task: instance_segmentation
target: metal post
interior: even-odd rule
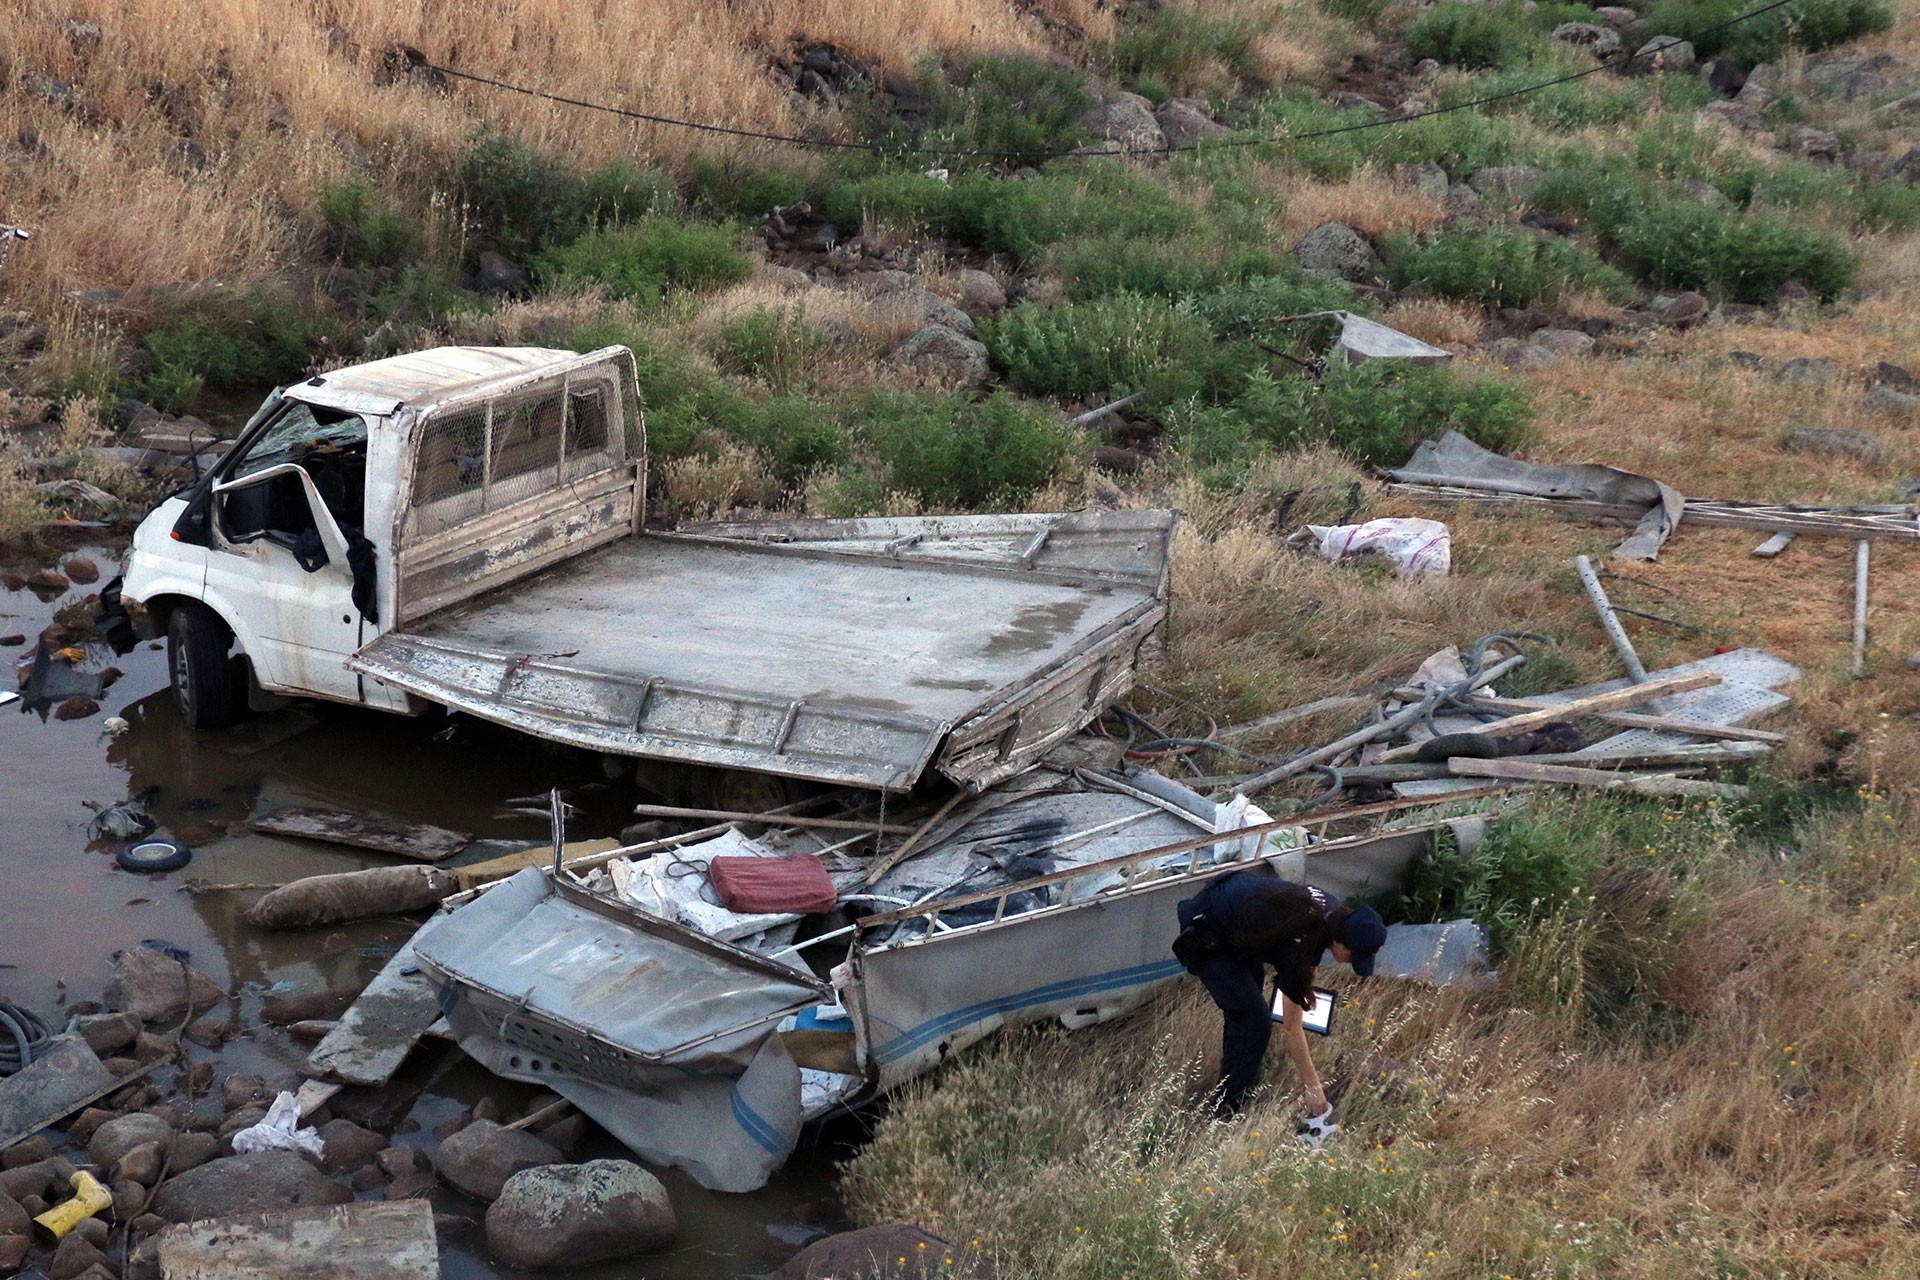
[[[1626,667],[1634,684],[1645,683],[1649,678],[1630,639],[1625,632],[1588,557],[1581,555],[1575,558],[1576,568],[1599,615],[1603,626]]]
[[[1870,542],[1863,539],[1856,544],[1853,650],[1852,672],[1856,677],[1863,673],[1866,642],[1866,620]]]
[[[553,788],[550,792],[550,830],[553,853],[553,872],[556,878],[560,875],[563,866],[564,852],[564,803],[559,788]]]

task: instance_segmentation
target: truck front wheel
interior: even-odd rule
[[[228,653],[233,637],[223,622],[209,609],[196,603],[182,603],[173,610],[168,623],[168,651],[173,701],[184,722],[192,729],[218,729],[232,724],[237,715],[238,690]]]

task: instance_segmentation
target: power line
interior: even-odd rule
[[[667,116],[561,95],[424,61],[414,64],[419,69],[548,102],[614,115],[633,121],[745,139],[827,150],[854,151],[881,156],[914,156],[944,159],[1035,160],[1102,157],[1113,153],[1090,149],[1003,151],[841,141],[746,129]],[[1656,58],[1669,44],[1621,54],[1600,60],[1594,67],[1513,89],[1426,110],[1304,132],[1125,150],[1131,156],[1161,155],[1264,145],[1278,145],[1395,126],[1511,100],[1609,71],[1624,70],[1643,55]],[[1696,38],[1712,35],[1801,1],[1773,0],[1765,5],[1699,31]]]

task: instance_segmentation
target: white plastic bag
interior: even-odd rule
[[[313,1127],[301,1127],[297,1101],[293,1092],[281,1091],[270,1106],[266,1116],[259,1123],[234,1133],[232,1143],[235,1154],[240,1155],[275,1149],[303,1152],[318,1158],[323,1154],[323,1140]]]
[[[1393,560],[1402,575],[1446,576],[1450,568],[1450,535],[1444,523],[1423,518],[1381,518],[1357,525],[1327,527],[1308,525],[1307,530],[1318,542],[1318,553],[1328,559],[1339,560],[1367,553],[1379,554]]]

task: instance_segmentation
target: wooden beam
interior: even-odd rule
[[[1748,794],[1745,787],[1677,778],[1667,775],[1647,775],[1534,763],[1519,759],[1483,760],[1456,757],[1448,762],[1449,771],[1453,776],[1498,778],[1511,781],[1536,782],[1657,796],[1707,797],[1742,799]]]
[[[635,806],[633,812],[639,816],[747,823],[772,827],[836,830],[908,836],[913,828],[898,825],[849,819],[800,817],[769,813],[761,814],[739,811],[642,804]]]
[[[959,790],[945,802],[898,846],[892,851],[877,861],[862,882],[863,887],[871,888],[888,872],[911,854],[928,833],[963,800],[969,798],[969,793]]]
[[[1557,764],[1605,770],[1661,768],[1666,769],[1713,767],[1751,762],[1769,749],[1764,743],[1741,743],[1733,744],[1693,744],[1607,756],[1583,756],[1572,753],[1548,753],[1511,758],[1539,764]],[[1429,780],[1451,776],[1444,761],[1349,766],[1340,770],[1345,783],[1371,782],[1386,783]]]
[[[1784,734],[1737,726],[1721,725],[1675,718],[1628,712],[1603,712],[1591,717],[1606,723],[1628,728],[1644,728],[1697,737],[1762,743],[1776,745],[1785,741]],[[1471,705],[1493,711],[1502,711],[1516,714],[1548,708],[1552,705],[1536,699],[1515,699],[1488,697],[1479,697],[1472,700]]]
[[[1720,684],[1723,678],[1715,672],[1697,672],[1655,678],[1617,690],[1577,699],[1541,710],[1524,713],[1470,731],[1490,737],[1505,737],[1556,721],[1571,721],[1596,712],[1610,711],[1651,701],[1662,697]],[[1407,759],[1417,753],[1421,744],[1413,743],[1384,752],[1374,763],[1392,763]]]
[[[1315,715],[1336,710],[1360,709],[1374,701],[1369,695],[1343,695],[1320,699],[1309,703],[1284,709],[1242,724],[1226,726],[1217,731],[1216,737],[1223,742],[1241,741]]]
[[[1775,558],[1789,546],[1797,535],[1790,531],[1781,531],[1774,534],[1753,549],[1751,555],[1761,558]]]

